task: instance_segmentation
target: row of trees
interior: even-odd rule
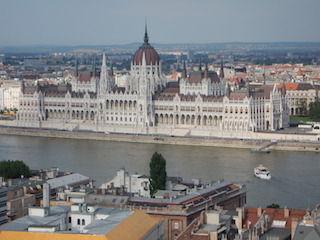
[[[13,160],[5,160],[0,162],[0,176],[3,177],[5,178],[3,179],[9,179],[19,178],[22,176],[26,177],[30,177],[31,175],[31,171],[30,169],[23,161],[19,160],[11,161]]]

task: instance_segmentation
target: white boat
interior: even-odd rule
[[[254,169],[254,174],[255,176],[260,178],[263,179],[271,179],[271,174],[269,169],[260,164],[260,165],[255,168]]]

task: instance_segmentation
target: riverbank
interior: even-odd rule
[[[183,145],[196,146],[219,147],[234,148],[257,149],[265,146],[270,143],[270,140],[254,140],[242,139],[226,138],[204,137],[189,137],[144,135],[124,134],[110,134],[85,131],[68,131],[54,130],[31,128],[8,127],[0,126],[0,134],[14,135],[61,138],[82,139],[90,140],[111,141],[127,142],[160,144]],[[274,150],[320,152],[320,142],[308,141],[278,141],[277,143],[269,147],[269,149]]]

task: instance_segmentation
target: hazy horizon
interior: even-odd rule
[[[320,31],[318,31],[320,0],[271,0],[267,1],[247,0],[164,0],[160,1],[150,0],[138,0],[134,1],[128,0],[111,1],[105,0],[57,0],[53,1],[33,0],[11,0],[0,2],[0,19],[2,23],[0,27],[2,34],[0,41],[0,46],[32,46],[36,45],[59,46],[87,46],[120,45],[139,43],[143,42],[145,19],[147,19],[149,38],[151,44],[195,44],[222,43],[252,43],[305,42],[312,43],[320,41]]]

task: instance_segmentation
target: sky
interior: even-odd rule
[[[66,45],[70,46],[124,44],[143,41],[145,22],[147,20],[149,43],[205,43],[228,42],[320,42],[320,0],[0,0],[0,46],[40,45]]]

